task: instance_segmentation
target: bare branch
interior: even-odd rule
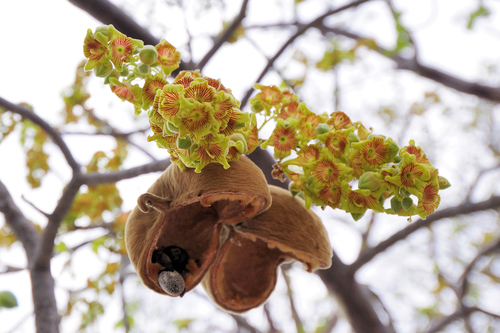
[[[374,247],[363,251],[355,262],[348,267],[353,272],[354,272],[371,260],[378,254],[384,251],[399,241],[404,239],[416,231],[423,227],[425,227],[441,219],[453,217],[459,215],[467,214],[492,209],[498,209],[500,206],[500,196],[494,196],[487,200],[476,203],[467,203],[437,211],[424,220],[419,220],[411,224],[405,228],[394,234]]]
[[[248,322],[245,318],[239,315],[235,314],[230,314],[233,319],[236,323],[238,327],[237,332],[259,333],[259,331],[249,323]]]
[[[496,87],[488,86],[473,82],[467,81],[429,66],[423,65],[418,62],[416,58],[408,59],[392,53],[388,50],[377,46],[374,50],[380,54],[392,60],[396,63],[398,69],[402,69],[411,71],[419,75],[461,92],[477,96],[478,97],[486,99],[496,103],[500,103],[500,87]],[[329,32],[356,40],[366,40],[367,38],[354,33],[339,28],[329,27],[320,24],[317,28],[324,33]]]
[[[6,222],[23,245],[27,254],[28,260],[34,259],[36,251],[36,247],[39,240],[39,235],[35,228],[28,220],[14,202],[6,186],[0,180],[0,211],[4,214]]]
[[[161,41],[151,34],[148,29],[144,28],[135,22],[135,20],[128,15],[122,10],[108,0],[69,0],[70,3],[83,10],[99,21],[105,24],[112,24],[118,30],[130,37],[143,40],[145,44],[155,45]]]
[[[246,15],[246,11],[248,3],[248,0],[243,0],[239,14],[235,18],[228,28],[227,27],[221,36],[217,40],[212,47],[197,65],[196,68],[201,71],[208,62],[212,57],[227,40],[232,36],[236,29],[240,26],[242,21]]]
[[[425,333],[435,333],[439,332],[445,328],[447,326],[456,320],[464,318],[474,311],[474,309],[469,307],[464,306],[460,306],[455,312],[441,319],[431,326]]]
[[[44,230],[40,243],[38,245],[35,262],[35,269],[40,270],[50,268],[50,260],[53,255],[54,242],[57,232],[62,221],[69,211],[73,203],[74,199],[82,184],[81,177],[73,177],[72,179],[66,187],[56,207],[50,216],[47,225]]]
[[[25,107],[14,104],[0,97],[0,106],[4,107],[5,109],[18,114],[24,118],[29,120],[41,128],[50,136],[52,140],[59,148],[63,154],[66,160],[72,169],[74,174],[79,174],[81,171],[81,167],[79,163],[77,163],[69,149],[59,133],[49,124],[35,113],[29,109]]]
[[[318,26],[322,24],[323,20],[327,17],[360,5],[371,0],[358,0],[337,8],[328,11],[324,14],[318,17],[307,24],[299,26],[295,34],[290,37],[283,45],[273,57],[269,59],[266,65],[259,76],[255,82],[257,83],[261,81],[270,69],[273,67],[274,63],[288,47],[290,45],[300,36],[306,32],[309,28]],[[253,87],[251,87],[246,93],[243,99],[242,99],[240,108],[242,109],[248,101],[253,91]]]
[[[82,182],[87,185],[94,186],[99,184],[110,183],[115,183],[121,180],[133,178],[147,173],[157,172],[164,171],[170,164],[170,159],[166,159],[157,161],[128,169],[106,173],[94,173],[86,174],[82,176]]]
[[[369,300],[369,293],[354,279],[354,272],[350,270],[348,266],[341,262],[335,252],[332,261],[332,265],[329,269],[316,271],[316,274],[321,278],[328,290],[336,295],[343,308],[352,328],[355,333],[393,333],[390,328],[383,325]]]
[[[49,218],[50,214],[47,213],[43,211],[30,201],[23,195],[20,197],[28,204],[36,210],[41,214],[48,218]]]
[[[457,283],[459,287],[458,291],[458,298],[462,298],[466,295],[468,287],[468,280],[467,276],[480,258],[484,256],[488,255],[495,251],[500,251],[500,238],[493,242],[492,242],[482,249],[474,258],[465,268]]]
[[[121,258],[119,273],[119,281],[121,298],[123,317],[122,321],[125,329],[125,332],[128,333],[130,330],[130,325],[126,303],[124,287],[124,283],[126,275],[125,274],[125,268],[130,264],[130,260],[129,259],[126,255],[122,255]]]
[[[13,273],[19,272],[27,269],[28,268],[16,267],[15,267],[7,265],[8,266],[4,266],[5,268],[4,270],[0,271],[0,274],[4,274]]]
[[[293,292],[291,288],[290,281],[290,279],[286,271],[285,267],[282,267],[281,271],[287,288],[287,295],[289,299],[290,306],[292,315],[292,317],[294,320],[296,327],[297,333],[303,332],[303,325],[301,320],[295,307],[293,299]]]
[[[263,308],[269,327],[268,333],[276,333],[278,332],[275,327],[273,319],[272,319],[268,304],[267,302],[266,304],[264,304]]]

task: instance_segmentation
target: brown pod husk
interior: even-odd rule
[[[142,281],[147,287],[161,294],[167,294],[158,284],[158,273],[165,269],[161,264],[152,262],[153,252],[173,245],[185,250],[190,258],[181,275],[185,282],[185,292],[193,289],[201,280],[213,262],[220,247],[221,222],[228,223],[239,223],[267,209],[271,203],[271,198],[267,184],[262,171],[246,157],[242,156],[239,160],[231,163],[231,167],[225,171],[220,164],[210,164],[203,169],[202,173],[196,173],[191,169],[182,172],[175,164],[170,165],[155,183],[138,200],[138,204],[128,218],[125,231],[125,241],[130,259]]]
[[[228,240],[222,247],[212,267],[203,282],[203,286],[215,302],[222,308],[228,311],[239,313],[249,310],[264,303],[274,289],[277,279],[277,269],[280,264],[286,261],[295,260],[301,261],[310,273],[316,269],[325,269],[331,266],[332,251],[326,230],[318,216],[310,210],[305,209],[303,200],[297,197],[293,197],[290,192],[275,186],[269,186],[272,194],[272,205],[269,210],[241,224],[234,227]]]

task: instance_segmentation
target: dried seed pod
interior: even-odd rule
[[[130,259],[142,281],[149,288],[159,293],[168,294],[159,284],[158,278],[161,271],[174,269],[185,281],[185,292],[193,289],[201,280],[213,262],[220,247],[220,235],[223,223],[239,223],[267,209],[271,203],[271,196],[264,176],[260,169],[247,158],[242,156],[239,160],[231,163],[231,167],[225,171],[220,164],[211,164],[205,167],[201,173],[196,173],[192,170],[182,171],[173,163],[148,190],[147,192],[139,197],[137,206],[129,216],[125,231],[125,241]],[[187,253],[187,262],[177,267],[175,260],[170,257],[165,258],[161,253],[172,247],[178,248]]]
[[[228,241],[222,246],[221,250],[207,276],[203,282],[203,286],[217,304],[225,310],[238,313],[243,312],[258,306],[265,302],[275,287],[277,276],[277,269],[280,264],[286,261],[295,260],[301,261],[310,273],[316,269],[325,269],[331,266],[332,251],[327,233],[319,217],[314,212],[305,209],[303,200],[297,197],[292,196],[290,192],[274,186],[270,186],[272,197],[272,205],[269,210],[241,224],[234,227]]]

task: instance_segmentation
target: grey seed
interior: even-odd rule
[[[158,278],[158,282],[161,287],[168,295],[173,296],[178,296],[183,294],[185,290],[185,283],[182,277],[178,272],[174,271],[160,271]]]

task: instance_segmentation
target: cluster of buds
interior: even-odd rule
[[[274,120],[277,124],[270,138],[261,144],[263,149],[271,145],[274,149],[274,157],[278,160],[273,173],[274,178],[282,178],[284,173],[291,180],[290,189],[293,194],[304,196],[307,208],[314,204],[323,208],[327,206],[341,209],[350,213],[355,220],[360,219],[368,209],[378,212],[403,216],[419,215],[422,219],[434,212],[440,203],[439,190],[450,186],[449,182],[438,174],[438,170],[433,167],[420,147],[415,146],[413,139],[408,146],[401,148],[390,138],[374,134],[359,122],[352,122],[344,112],[336,111],[330,115],[314,113],[298,100],[298,96],[275,86],[267,86],[255,85],[261,91],[250,101],[253,112],[265,114],[267,120]]]
[[[239,109],[240,104],[233,96],[230,90],[224,87],[219,80],[201,76],[198,71],[181,71],[170,84],[166,78],[179,67],[180,53],[164,39],[157,46],[145,45],[140,41],[127,37],[111,25],[97,28],[94,33],[89,29],[84,41],[84,54],[88,60],[84,70],[94,70],[96,76],[105,78],[105,82],[118,97],[134,105],[136,115],[143,110],[147,112],[153,133],[147,140],[157,142],[158,147],[167,149],[173,161],[183,170],[187,167],[194,168],[199,173],[209,163],[219,163],[228,168],[228,162],[237,160],[241,154],[251,153],[259,144],[255,115],[250,116]]]

